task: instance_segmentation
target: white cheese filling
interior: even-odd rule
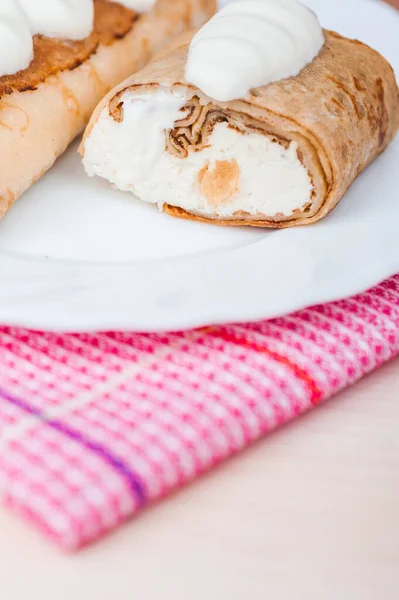
[[[119,124],[104,109],[85,143],[84,154],[84,166],[90,176],[98,175],[108,180],[119,189],[132,192],[145,202],[157,204],[161,208],[165,204],[179,207],[189,212],[208,217],[230,218],[241,211],[254,215],[260,214],[269,217],[288,217],[310,202],[313,186],[308,172],[299,159],[297,152],[297,145],[294,141],[287,148],[265,135],[257,133],[243,134],[223,123],[216,124],[205,148],[199,151],[191,150],[185,159],[170,154],[165,147],[165,131],[173,128],[173,124],[183,116],[180,111],[187,99],[183,93],[160,92],[144,96],[125,95],[123,108],[124,118]]]

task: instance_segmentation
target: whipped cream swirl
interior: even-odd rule
[[[236,0],[219,12],[192,38],[186,69],[186,80],[197,87],[210,97],[218,101],[229,101],[245,97],[249,90],[296,75],[318,55],[324,43],[324,35],[316,15],[308,8],[296,0]]]

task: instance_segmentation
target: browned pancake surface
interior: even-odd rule
[[[61,40],[38,35],[34,36],[34,58],[28,68],[13,75],[0,76],[0,97],[7,94],[29,90],[33,90],[49,76],[59,72],[76,68],[89,58],[96,50],[99,45],[108,45],[117,39],[123,38],[132,28],[139,15],[135,12],[117,3],[106,0],[95,0],[95,25],[92,34],[82,41],[75,41]]]

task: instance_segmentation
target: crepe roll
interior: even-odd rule
[[[142,67],[168,42],[185,31],[201,25],[214,13],[216,0],[123,0],[119,1],[97,0],[2,0],[0,8],[0,50],[7,50],[0,55],[0,217],[6,213],[16,199],[48,170],[76,136],[84,129],[95,107],[104,95],[118,83]]]
[[[299,30],[297,14],[281,17],[274,11],[269,24],[279,23],[278,31],[264,36],[265,14],[250,26],[249,7],[256,4],[247,2],[245,14],[233,25],[218,15],[205,26],[209,43],[200,50],[214,68],[201,70],[202,84],[195,85],[191,77],[190,60],[194,60],[193,49],[202,47],[189,39],[181,39],[167,53],[109,93],[96,110],[86,132],[82,147],[83,161],[88,175],[104,177],[121,190],[129,191],[173,216],[226,225],[281,228],[314,223],[326,215],[336,206],[355,179],[391,142],[399,126],[399,93],[393,70],[383,57],[365,44],[330,31],[313,32],[314,48],[307,46],[312,23],[306,16]],[[259,46],[259,57],[244,39],[242,54],[237,45],[241,41],[239,25]],[[261,85],[263,65],[268,65],[268,81]],[[237,37],[236,44],[222,38],[225,31]],[[281,34],[283,24],[296,38]],[[281,53],[272,51],[278,43],[285,50]],[[281,54],[287,59],[284,64],[276,62]],[[242,96],[231,99],[238,88]],[[266,10],[268,0],[262,3],[260,10]],[[214,22],[225,29],[216,32]],[[285,6],[281,0],[278,9]]]

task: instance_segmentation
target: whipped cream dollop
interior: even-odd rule
[[[0,76],[10,75],[27,68],[33,58],[33,45],[32,36],[39,34],[60,39],[81,40],[89,36],[93,29],[94,17],[94,0],[0,0]],[[116,0],[121,4],[140,13],[148,12],[155,4],[157,0]]]
[[[93,28],[94,16],[94,5],[93,0],[17,0],[25,15],[25,17],[29,24],[31,35],[40,34],[61,39],[81,40],[89,36]]]
[[[318,55],[324,43],[324,35],[316,15],[308,8],[296,0],[236,0],[220,11],[192,38],[186,68],[186,80],[217,101],[228,101],[245,97],[249,90],[296,75]]]
[[[0,0],[0,76],[16,72],[27,67],[33,57],[33,42],[30,30],[29,24],[25,18],[18,4],[13,0]]]

